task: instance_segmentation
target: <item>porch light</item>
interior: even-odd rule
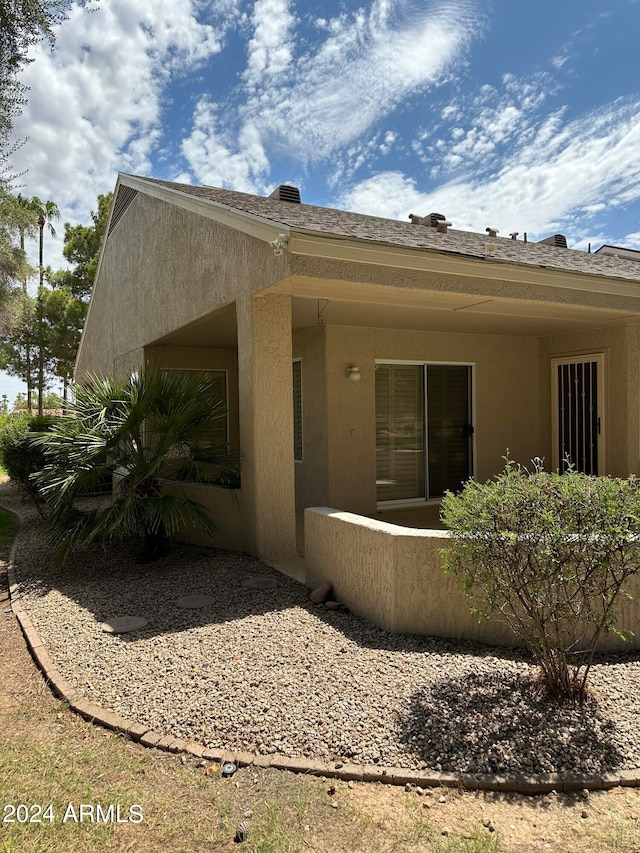
[[[347,371],[347,377],[349,381],[357,382],[360,381],[361,377],[360,369],[356,366],[350,366]]]

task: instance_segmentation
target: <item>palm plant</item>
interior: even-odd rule
[[[49,507],[48,525],[58,558],[62,560],[76,547],[98,541],[108,542],[135,534],[145,538],[145,558],[151,559],[160,554],[165,538],[195,524],[212,537],[216,532],[215,523],[203,505],[186,497],[176,483],[205,481],[231,484],[238,479],[239,459],[216,441],[216,420],[226,417],[225,403],[217,398],[207,374],[162,370],[148,364],[127,379],[91,375],[75,389],[74,400],[51,431],[35,440],[45,449],[46,466],[35,478]],[[106,481],[113,484],[112,500],[87,506],[86,498],[96,493]]]

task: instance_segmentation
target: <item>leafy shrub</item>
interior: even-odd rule
[[[0,462],[12,481],[16,483],[28,499],[41,509],[43,501],[39,487],[33,480],[32,475],[41,470],[45,463],[44,447],[35,445],[32,440],[36,434],[45,433],[51,429],[56,419],[52,416],[37,416],[21,415],[6,417],[0,427]]]
[[[533,473],[507,458],[504,472],[484,485],[470,480],[460,494],[446,493],[442,506],[443,521],[451,531],[450,549],[443,551],[443,566],[460,577],[464,591],[481,602],[473,608],[480,616],[504,619],[520,642],[530,650],[540,667],[540,682],[555,698],[585,700],[588,673],[599,641],[606,631],[630,638],[614,624],[613,607],[628,578],[640,570],[640,483],[633,475],[628,480],[583,475],[571,469],[562,474],[544,472],[541,460],[535,459]]]
[[[161,370],[148,364],[128,378],[88,375],[84,383],[75,387],[73,402],[67,405],[67,414],[57,420],[50,434],[39,439],[47,460],[37,479],[49,508],[48,519],[52,543],[59,559],[64,559],[74,548],[96,541],[106,542],[140,535],[145,541],[145,558],[152,559],[160,554],[166,537],[195,524],[209,535],[215,535],[216,525],[203,504],[186,497],[181,489],[166,489],[168,483],[201,481],[237,483],[239,462],[220,441],[216,423],[227,414],[207,374]],[[107,480],[114,483],[111,502],[87,507],[85,499]]]

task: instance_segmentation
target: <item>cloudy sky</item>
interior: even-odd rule
[[[65,221],[87,223],[98,194],[113,189],[118,171],[265,194],[281,182],[298,184],[305,202],[404,219],[411,213],[443,212],[456,228],[527,232],[533,240],[561,231],[573,249],[608,243],[640,248],[640,0],[541,0],[528,4],[511,0],[324,0],[152,0],[100,0],[91,13],[76,8],[58,31],[55,51],[40,45],[22,78],[30,88],[28,105],[16,126],[16,137],[29,137],[14,159],[15,170],[25,171],[20,192],[56,201]],[[63,266],[59,241],[50,240],[45,263]],[[0,377],[0,393],[8,393],[6,380]]]

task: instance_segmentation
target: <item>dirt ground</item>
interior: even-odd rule
[[[426,851],[479,853],[483,851],[577,853],[640,853],[640,791],[629,788],[573,796],[553,794],[533,797],[436,789],[420,793],[378,784],[335,782],[273,771],[241,770],[233,783],[220,778],[219,769],[191,759],[150,750],[93,727],[73,713],[50,693],[28,652],[15,616],[7,611],[6,576],[0,562],[0,809],[10,802],[66,801],[105,801],[135,796],[145,809],[145,829],[131,825],[72,827],[30,828],[0,824],[0,853],[27,850],[201,851],[239,849],[233,842],[235,823],[251,811],[256,830],[241,847],[248,851],[341,851]]]

